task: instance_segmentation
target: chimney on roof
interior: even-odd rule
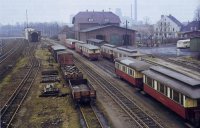
[[[161,18],[165,17],[163,16],[165,15],[161,15]]]
[[[88,9],[85,11],[88,12]]]
[[[93,11],[94,13],[94,8]]]
[[[104,12],[104,10],[101,11]]]

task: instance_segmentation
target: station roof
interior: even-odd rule
[[[185,95],[194,99],[196,99],[200,98],[200,81],[192,78],[185,75],[169,69],[163,67],[157,66],[153,66],[148,70],[141,72],[151,78],[156,80],[173,89]]]
[[[51,46],[54,51],[63,50],[67,49],[63,46],[61,45],[54,45],[52,46]]]
[[[115,61],[123,64],[134,69],[138,71],[143,71],[149,69],[151,65],[143,61],[141,61],[128,57],[119,57],[121,58],[116,58]]]

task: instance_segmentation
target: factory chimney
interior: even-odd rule
[[[137,0],[135,0],[135,21],[137,21]]]

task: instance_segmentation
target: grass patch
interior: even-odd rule
[[[2,88],[10,83],[11,83],[12,79],[12,78],[16,73],[17,75],[17,73],[21,68],[26,67],[24,66],[28,63],[28,59],[26,58],[20,58],[19,61],[18,60],[16,65],[9,74],[5,76],[3,80],[1,82],[0,90],[1,92]]]

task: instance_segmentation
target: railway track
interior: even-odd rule
[[[40,65],[39,61],[34,57],[34,52],[32,51],[34,49],[32,49],[30,50],[29,51],[29,58],[30,64],[28,68],[28,71],[18,86],[14,92],[8,100],[3,106],[1,109],[1,117],[0,115],[1,121],[1,128],[7,128],[12,126],[12,124],[11,124],[15,116],[20,108],[28,93],[38,73]],[[30,52],[31,51],[33,52]]]
[[[113,76],[114,74],[115,68],[114,67],[114,63],[110,62],[107,60],[103,58],[100,59],[102,60],[96,61],[92,61],[95,65],[99,65],[97,66],[99,67],[105,71],[106,72]]]
[[[135,127],[148,128],[163,128],[163,126],[144,111],[135,103],[122,93],[121,92],[118,88],[115,87],[117,83],[118,82],[109,82],[111,81],[110,78],[107,78],[98,73],[89,66],[85,64],[82,63],[85,61],[81,61],[77,59],[75,59],[75,62],[78,67],[86,73],[92,82],[93,83],[97,84],[115,101],[127,114],[132,120]]]
[[[79,109],[80,107],[80,111],[82,115],[87,128],[103,128],[103,126],[100,121],[96,113],[96,112],[93,107],[95,107],[91,105],[89,106],[81,106],[80,104]]]
[[[15,53],[22,44],[22,42],[21,42],[16,46],[14,46],[5,53],[4,54],[0,56],[0,64],[1,64],[8,59],[9,59],[9,57]]]

